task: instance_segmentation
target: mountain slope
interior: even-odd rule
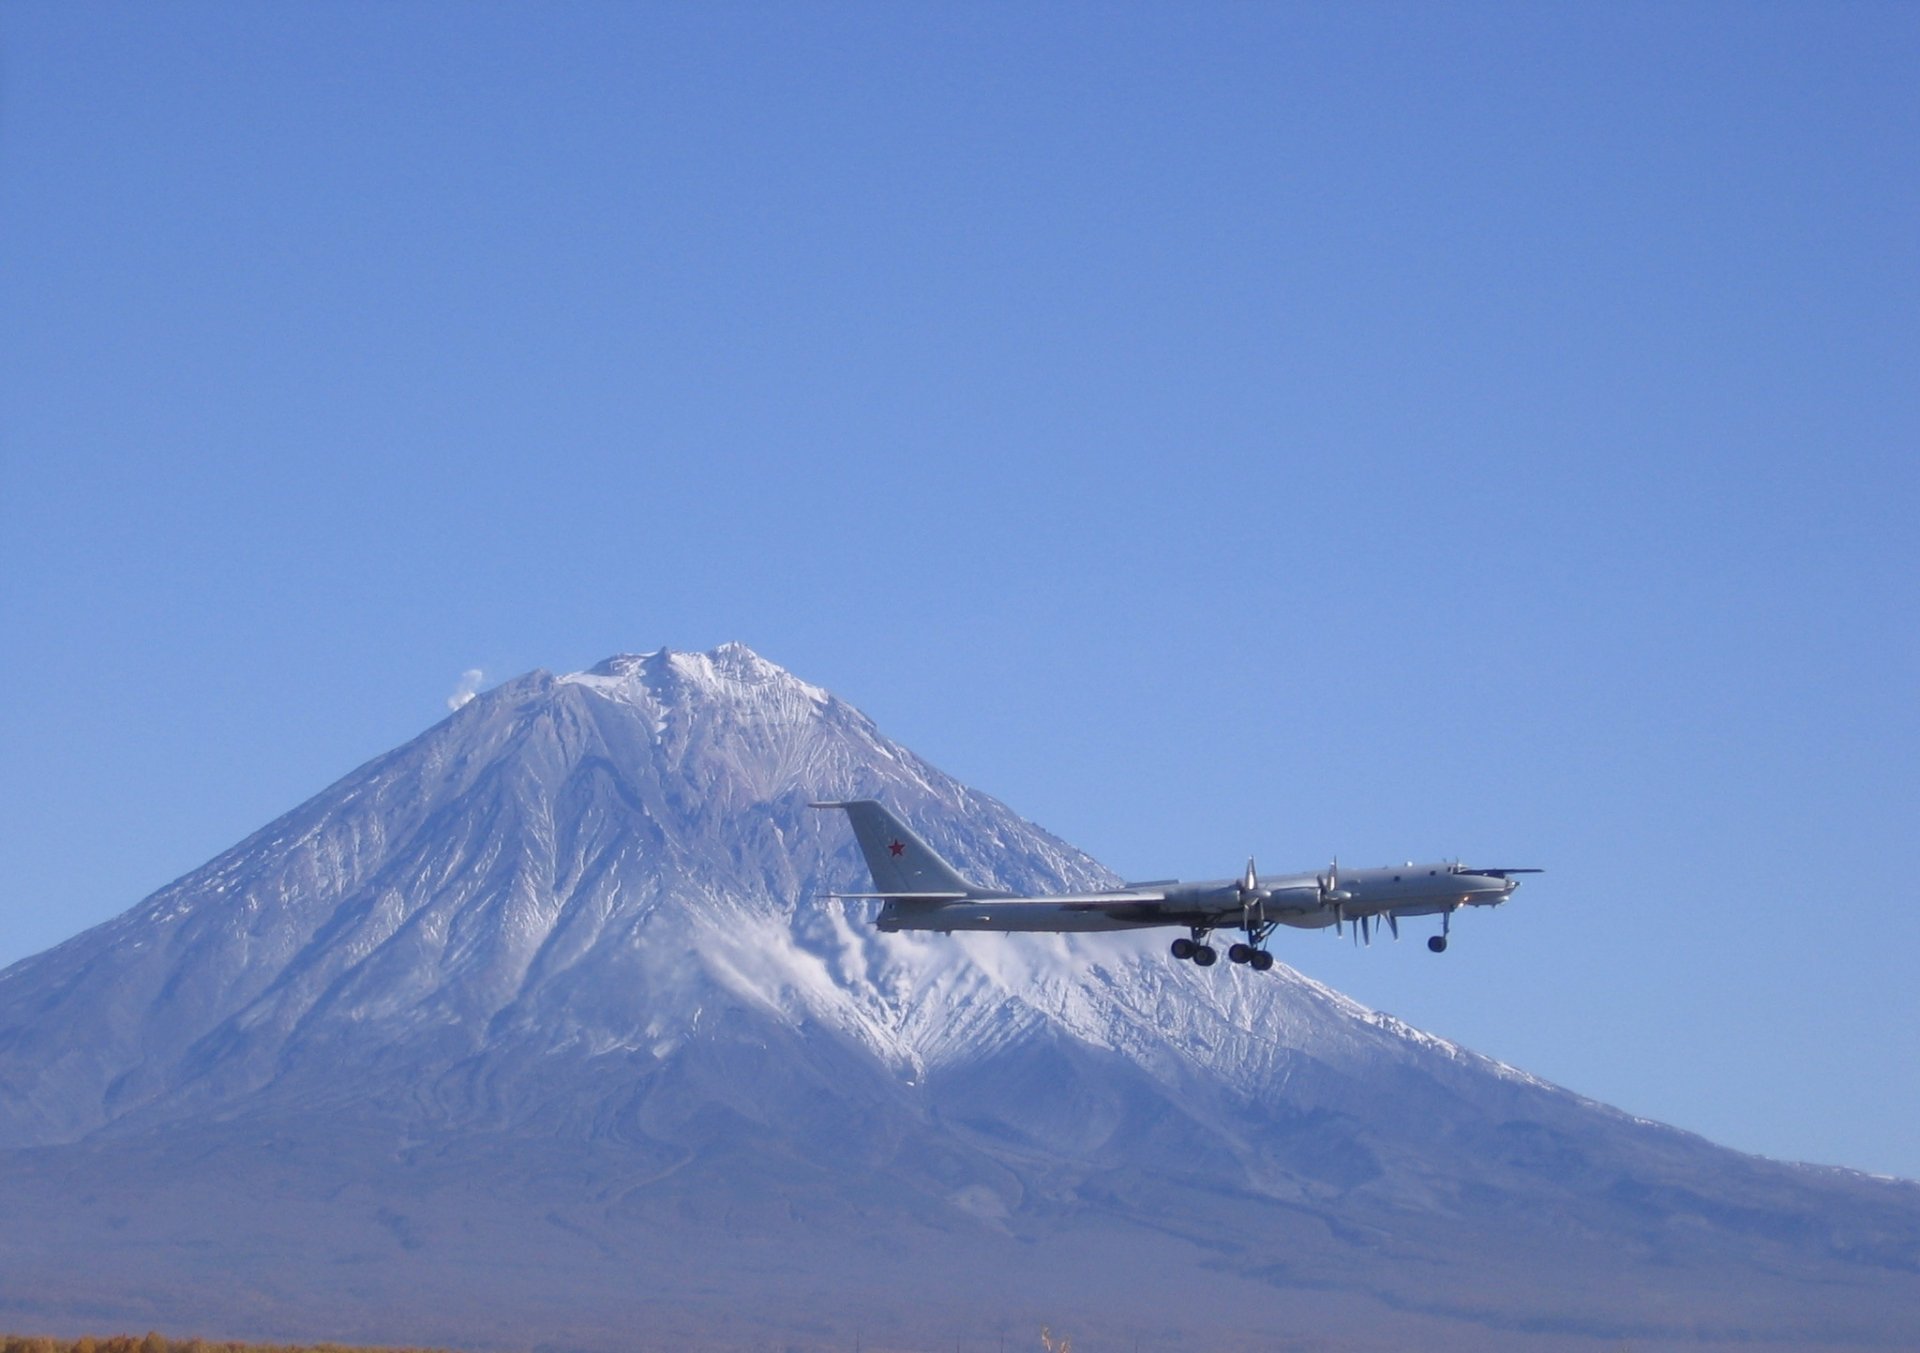
[[[537,672],[486,694],[118,918],[0,974],[0,1206],[37,1222],[0,1266],[0,1299],[30,1311],[170,1316],[239,1331],[624,1348],[645,1342],[750,1343],[776,1332],[800,1347],[830,1347],[863,1328],[913,1347],[1026,1314],[1173,1346],[1294,1336],[1359,1347],[1778,1339],[1783,1346],[1895,1346],[1920,1320],[1920,1187],[1746,1158],[1584,1100],[1364,1009],[1293,972],[1195,971],[1141,938],[881,935],[823,893],[865,882],[845,821],[804,807],[811,798],[881,797],[972,877],[1031,892],[1113,882],[1097,863],[894,745],[853,708],[738,647],[624,657],[565,678]]]

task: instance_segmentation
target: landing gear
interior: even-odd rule
[[[1208,931],[1195,927],[1190,938],[1182,937],[1173,941],[1170,947],[1171,954],[1176,960],[1190,961],[1201,967],[1211,966],[1217,961],[1218,953],[1205,942]]]
[[[1437,935],[1429,938],[1426,944],[1430,951],[1437,954],[1445,952],[1448,942],[1446,935]]]
[[[1226,956],[1231,963],[1246,965],[1257,971],[1269,971],[1274,963],[1272,955],[1258,945],[1272,927],[1268,924],[1248,933],[1253,943],[1236,942],[1227,948]],[[1190,938],[1178,938],[1171,943],[1170,951],[1174,959],[1193,962],[1198,967],[1210,967],[1218,961],[1219,954],[1206,940],[1210,931],[1195,927]]]
[[[1228,949],[1227,956],[1232,963],[1246,965],[1257,971],[1267,971],[1272,968],[1274,961],[1272,955],[1264,949],[1245,943],[1235,943]]]

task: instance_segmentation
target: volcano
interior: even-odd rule
[[[1032,1347],[1043,1323],[1085,1348],[1901,1348],[1920,1330],[1920,1184],[1749,1157],[1598,1104],[1362,1007],[1281,965],[1267,973],[1174,964],[1151,937],[882,934],[830,894],[869,886],[845,821],[808,801],[878,798],[971,878],[1026,894],[1116,885],[1101,864],[889,740],[858,710],[736,644],[709,652],[624,655],[572,676],[535,672],[489,691],[117,918],[0,973],[0,1298],[13,1327],[151,1327],[213,1335],[560,1349]]]

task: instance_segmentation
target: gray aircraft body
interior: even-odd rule
[[[1427,940],[1432,952],[1445,951],[1452,914],[1461,907],[1500,905],[1518,888],[1517,875],[1542,871],[1524,868],[1471,868],[1452,861],[1343,871],[1335,863],[1326,870],[1260,879],[1251,859],[1239,878],[1198,882],[1158,880],[1094,892],[1024,897],[969,882],[876,800],[812,804],[845,811],[873,879],[875,892],[835,895],[883,902],[875,923],[880,930],[1089,932],[1177,925],[1190,931],[1170,946],[1174,957],[1210,967],[1219,956],[1208,940],[1216,928],[1245,934],[1226,951],[1229,959],[1264,971],[1274,964],[1265,942],[1277,927],[1353,929],[1356,942],[1371,942],[1375,928],[1383,922],[1397,939],[1402,917],[1439,916],[1443,930]]]

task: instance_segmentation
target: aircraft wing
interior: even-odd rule
[[[1185,898],[1174,899],[1166,891],[1143,889],[1120,891],[1018,898],[991,899],[991,905],[998,912],[1009,908],[1099,913],[1119,920],[1148,923],[1156,922],[1210,927],[1240,916],[1242,911],[1238,904],[1216,905]]]
[[[1001,906],[1009,904],[1065,907],[1075,909],[1086,909],[1129,903],[1164,903],[1168,897],[1165,892],[1146,890],[1127,890],[1076,894],[1067,894],[991,899],[994,905]]]
[[[832,899],[942,902],[967,900],[972,894],[960,892],[832,892],[824,895]]]
[[[1237,918],[1244,912],[1239,901],[1188,895],[1176,897],[1167,891],[1155,888],[1130,888],[1107,892],[985,899],[997,907],[1014,906],[1050,906],[1073,910],[1113,910],[1117,908],[1133,909],[1142,914],[1163,914],[1182,918],[1197,917]],[[1298,897],[1268,895],[1263,904],[1266,912],[1296,914],[1320,910],[1321,904],[1316,895],[1302,891]]]

